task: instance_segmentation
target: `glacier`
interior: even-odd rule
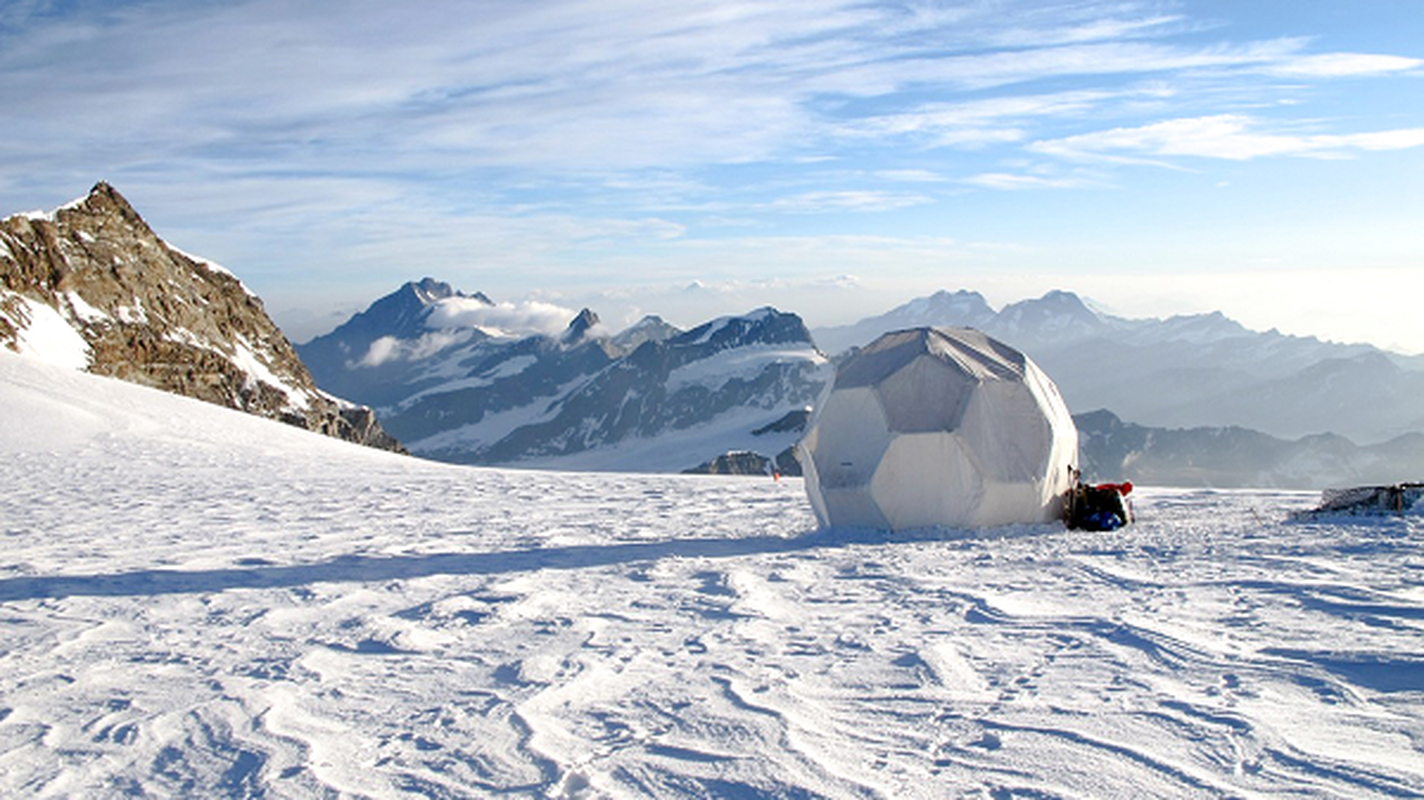
[[[415,797],[1107,797],[1253,796],[1394,797],[1424,794],[1423,522],[1420,517],[1289,519],[1318,498],[1310,492],[1138,489],[1138,525],[1111,533],[1070,532],[1055,524],[892,534],[816,528],[799,479],[545,472],[446,465],[360,447],[256,417],[0,351],[0,536],[0,796]]]

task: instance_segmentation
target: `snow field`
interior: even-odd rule
[[[1109,534],[1069,532],[1051,525],[893,535],[816,529],[799,480],[502,471],[452,467],[363,449],[236,413],[0,353],[0,536],[0,796],[514,796],[947,797],[1411,796],[1424,793],[1424,584],[1420,518],[1286,523],[1286,514],[1316,500],[1302,493],[1139,490],[1139,525]]]

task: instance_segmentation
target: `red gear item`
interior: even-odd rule
[[[1095,485],[1095,488],[1102,490],[1117,491],[1120,495],[1125,496],[1129,495],[1134,487],[1130,481],[1125,481],[1121,483],[1107,483]]]

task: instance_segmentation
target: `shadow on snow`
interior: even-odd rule
[[[1000,539],[1061,531],[1050,524],[985,530],[938,529],[893,533],[872,530],[836,528],[813,531],[797,536],[762,536],[721,539],[689,539],[566,546],[477,553],[443,553],[412,555],[343,555],[321,563],[276,565],[259,558],[242,559],[236,567],[201,570],[151,569],[111,574],[29,576],[0,579],[0,602],[79,596],[147,596],[189,593],[209,593],[235,589],[285,588],[324,582],[365,582],[412,579],[446,575],[488,575],[552,569],[577,569],[679,558],[724,558],[838,548],[854,545],[877,545],[925,542]]]

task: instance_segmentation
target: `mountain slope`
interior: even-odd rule
[[[320,391],[290,344],[266,314],[260,301],[226,270],[178,251],[159,238],[114,188],[101,182],[86,196],[50,214],[15,215],[0,221],[0,345],[70,366],[226,406],[342,438],[387,449],[400,449],[400,444],[382,430],[371,411],[336,399]]]
[[[474,345],[491,337],[478,327],[444,328],[430,319],[443,302],[467,302],[489,306],[494,304],[481,293],[469,295],[454,290],[450,285],[427,277],[418,282],[408,282],[330,332],[295,347],[318,384],[332,393],[375,406],[391,404],[409,395],[411,385],[426,386],[439,379],[421,380],[423,358],[451,347]]]
[[[838,355],[853,347],[865,346],[886,332],[921,327],[955,326],[986,330],[995,318],[996,314],[982,295],[977,292],[962,290],[953,293],[942,290],[930,296],[915,299],[884,314],[864,319],[850,325],[821,327],[813,331],[814,340],[826,354]]]

